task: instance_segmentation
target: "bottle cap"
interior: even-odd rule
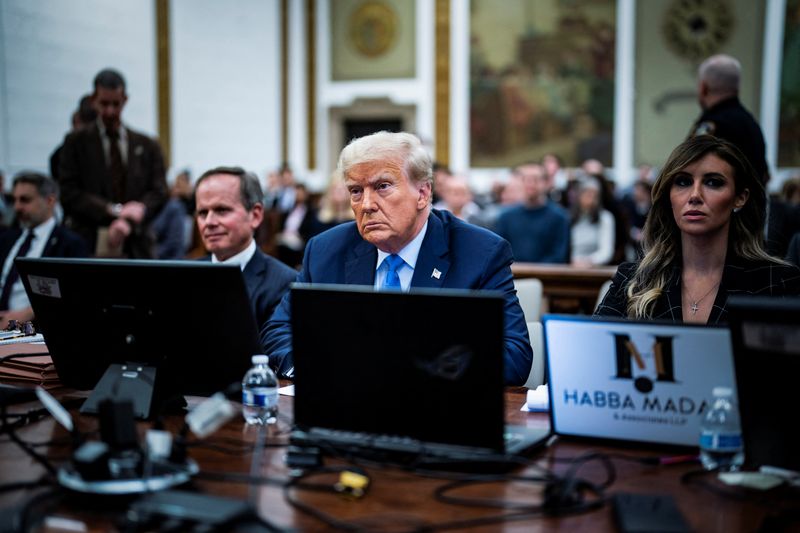
[[[257,355],[252,355],[251,360],[252,364],[268,364],[269,360],[268,356],[266,355],[261,354]]]
[[[730,387],[723,387],[719,386],[713,388],[712,393],[714,397],[728,397],[732,396],[733,392]]]

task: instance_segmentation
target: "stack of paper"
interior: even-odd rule
[[[44,342],[43,334],[35,334],[33,335],[19,335],[5,336],[0,339],[0,346],[12,344],[40,343]]]
[[[7,358],[0,365],[0,381],[11,384],[20,385],[40,385],[46,389],[50,389],[61,386],[51,358],[47,353],[46,345],[38,343],[30,343],[28,344],[17,344],[10,346],[4,346],[0,354],[0,358],[20,353],[20,357]]]

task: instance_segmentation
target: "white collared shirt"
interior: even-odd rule
[[[403,248],[397,254],[404,260],[404,264],[399,267],[397,271],[400,281],[402,291],[406,292],[409,290],[414,271],[421,246],[427,231],[428,222],[426,221],[420,232]],[[388,266],[384,261],[390,254],[378,249],[378,255],[376,264],[375,289],[381,289],[384,285],[386,276],[388,272]]]
[[[212,263],[233,264],[238,264],[243,271],[253,256],[256,252],[256,244],[254,239],[251,239],[249,245],[244,250],[233,256],[223,261],[219,261],[213,253],[211,256]]]
[[[126,165],[128,160],[128,142],[127,131],[123,124],[118,127],[119,139],[118,143],[123,165]],[[106,164],[110,166],[110,140],[106,132],[106,128],[101,118],[97,118],[97,122],[105,157]]]
[[[56,225],[56,221],[54,217],[50,217],[49,219],[32,229],[34,236],[27,254],[23,257],[38,258],[42,257],[47,242],[52,232]],[[12,288],[9,298],[9,310],[14,310],[23,309],[30,306],[30,303],[21,278],[22,277],[18,277]],[[0,288],[4,285],[17,253],[27,236],[29,230],[25,229],[10,250],[3,265],[2,276],[2,284],[0,284]]]

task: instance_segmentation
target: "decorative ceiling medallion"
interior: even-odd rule
[[[358,7],[350,17],[349,26],[350,41],[358,52],[369,57],[377,57],[382,55],[395,45],[399,31],[398,24],[398,15],[390,5],[380,1],[367,1]]]
[[[669,47],[680,57],[694,61],[699,61],[719,51],[731,36],[735,23],[731,3],[727,0],[674,0],[666,11],[663,26],[664,37]]]

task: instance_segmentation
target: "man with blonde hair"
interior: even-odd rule
[[[313,238],[308,242],[298,282],[373,286],[378,290],[408,290],[412,287],[439,288],[455,288],[498,291],[504,295],[505,359],[505,381],[510,384],[523,384],[528,376],[533,358],[524,317],[515,293],[510,266],[513,260],[510,245],[505,240],[486,230],[459,220],[449,212],[432,209],[432,160],[417,137],[407,133],[378,132],[352,141],[341,153],[337,170],[344,179],[356,221],[339,225]],[[268,323],[262,328],[261,337],[266,353],[281,375],[292,377],[294,372],[291,349],[290,300],[286,295]]]

